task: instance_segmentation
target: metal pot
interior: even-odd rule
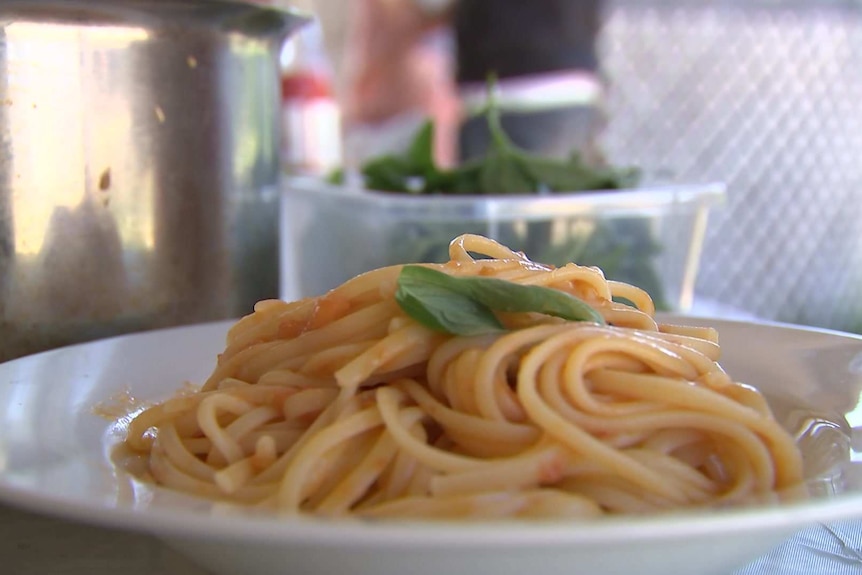
[[[244,2],[212,0],[8,0],[0,3],[0,242],[0,361],[52,347],[127,332],[234,317],[250,312],[255,300],[278,296],[278,54],[284,38],[307,19],[291,12]]]

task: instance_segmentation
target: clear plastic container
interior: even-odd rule
[[[449,242],[460,234],[471,233],[485,235],[527,255],[531,260],[560,266],[569,262],[600,267],[608,279],[628,282],[648,290],[660,310],[687,311],[690,307],[710,208],[725,197],[723,184],[674,185],[623,190],[516,196],[410,196],[328,184],[318,179],[288,178],[283,181],[281,216],[281,297],[290,300],[321,294],[354,276],[376,268],[394,264],[447,261]]]

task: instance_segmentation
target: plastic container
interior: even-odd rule
[[[288,178],[283,181],[281,217],[281,298],[289,300],[321,294],[352,277],[380,266],[415,262],[442,262],[448,259],[448,243],[460,233],[483,234],[525,254],[534,261],[558,265],[570,262],[601,267],[608,279],[624,281],[648,290],[660,309],[684,311],[690,309],[709,209],[724,198],[723,184],[680,185],[597,192],[518,196],[412,196],[330,185],[317,179]]]

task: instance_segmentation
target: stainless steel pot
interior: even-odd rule
[[[307,20],[292,12],[241,2],[210,0],[6,0],[0,3],[0,330],[0,361],[57,346],[125,332],[233,317],[249,312],[257,299],[278,296],[277,218],[278,142],[278,52],[286,35]]]

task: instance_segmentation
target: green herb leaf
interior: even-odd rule
[[[432,193],[453,194],[476,194],[481,193],[481,187],[479,182],[484,162],[475,160],[463,163],[458,167],[451,170],[440,170],[431,177],[426,180],[426,187],[428,191]]]
[[[433,148],[434,138],[434,124],[430,121],[426,121],[418,131],[413,140],[407,152],[407,161],[414,175],[421,175],[426,176],[437,171],[434,159],[434,152]]]
[[[492,153],[500,153],[505,154],[513,151],[516,147],[503,128],[499,110],[495,100],[492,95],[494,93],[489,89],[489,103],[484,113],[487,125],[489,131]]]
[[[535,180],[531,177],[529,172],[523,168],[522,164],[518,157],[508,151],[500,153],[493,153],[486,156],[479,173],[479,185],[482,192],[490,194],[527,194],[537,191]]]
[[[523,158],[526,169],[539,185],[553,191],[574,191],[594,189],[602,185],[597,177],[596,171],[584,169],[579,163],[569,162],[562,160],[534,156],[524,154]]]
[[[410,164],[401,156],[386,155],[377,158],[365,164],[362,169],[365,186],[370,189],[391,192],[409,193],[408,182],[412,175]]]
[[[558,159],[530,154],[516,145],[509,137],[503,127],[498,106],[494,97],[495,80],[492,76],[489,80],[488,103],[483,112],[490,136],[489,150],[481,157],[450,170],[439,168],[434,161],[434,123],[427,120],[416,133],[408,148],[403,154],[379,156],[365,163],[362,167],[365,187],[388,192],[418,194],[440,193],[445,194],[534,194],[543,189],[566,192],[630,187],[636,184],[639,175],[637,171],[587,166],[576,152],[570,159]],[[342,181],[343,177],[339,174],[334,181]]]
[[[503,326],[491,310],[468,295],[459,292],[457,288],[457,279],[447,274],[419,266],[405,266],[400,273],[396,293],[396,300],[405,312],[421,324],[437,331],[460,335],[475,335],[504,330]]]
[[[499,331],[503,328],[493,312],[535,312],[562,318],[571,321],[586,321],[604,324],[604,319],[597,311],[583,301],[565,292],[542,286],[524,285],[495,278],[474,276],[466,277],[457,277],[426,267],[409,265],[403,268],[399,276],[395,299],[406,313],[429,328],[459,335],[471,335]]]

